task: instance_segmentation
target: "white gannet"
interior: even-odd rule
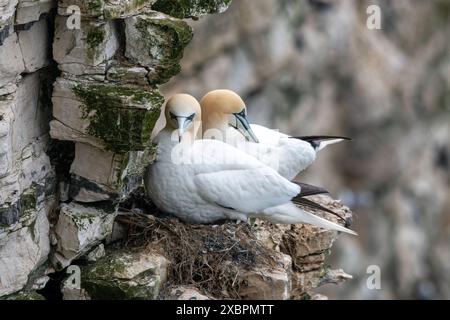
[[[247,221],[251,216],[283,224],[308,223],[324,228],[353,234],[357,233],[342,226],[302,210],[294,205],[290,200],[301,192],[301,188],[285,179],[275,171],[253,157],[221,141],[206,139],[201,140],[192,138],[197,136],[199,125],[195,125],[201,120],[201,108],[196,99],[187,94],[178,94],[168,100],[165,108],[166,126],[155,138],[157,145],[156,161],[146,169],[144,180],[147,194],[161,211],[172,214],[189,223],[210,223],[225,219]]]
[[[202,128],[204,137],[213,137],[223,141],[253,156],[274,169],[281,175],[290,181],[315,161],[317,152],[321,150],[327,145],[350,139],[344,137],[326,136],[293,137],[260,125],[249,124],[246,115],[246,106],[241,97],[231,90],[214,90],[206,94],[200,101],[202,112]]]

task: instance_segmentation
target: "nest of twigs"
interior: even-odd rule
[[[228,222],[216,225],[197,225],[187,224],[175,218],[166,217],[162,218],[133,210],[130,210],[124,214],[118,216],[117,221],[128,228],[127,237],[124,244],[128,247],[149,247],[160,252],[171,261],[167,282],[161,291],[163,295],[171,287],[177,285],[191,285],[206,293],[217,297],[235,299],[239,298],[239,292],[243,281],[240,275],[243,271],[262,266],[272,268],[278,264],[273,252],[262,245],[256,238],[250,225],[245,223]]]

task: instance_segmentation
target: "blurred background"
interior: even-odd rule
[[[233,89],[242,96],[248,107],[251,122],[299,135],[334,134],[352,137],[354,141],[330,147],[320,153],[318,161],[296,179],[325,187],[354,211],[353,227],[360,237],[341,236],[333,248],[329,263],[353,275],[355,279],[339,286],[327,285],[317,291],[335,299],[450,299],[450,25],[450,0],[398,0],[394,1],[318,0],[234,0],[229,10],[223,14],[189,22],[195,30],[194,38],[185,52],[182,72],[162,89],[167,96],[177,92],[188,92],[199,99],[209,90],[222,88]],[[381,30],[368,30],[366,23],[368,18],[367,7],[374,3],[381,8]],[[370,290],[366,284],[368,277],[367,269],[372,264],[381,269],[381,289]]]

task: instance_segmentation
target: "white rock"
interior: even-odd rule
[[[50,42],[48,31],[47,22],[46,20],[42,20],[33,24],[29,30],[23,30],[18,32],[19,42],[22,52],[25,68],[25,72],[30,73],[48,65],[49,64]]]
[[[15,24],[23,24],[39,20],[42,14],[47,13],[53,8],[56,7],[56,0],[19,0],[17,8],[16,19]]]
[[[122,155],[117,154],[99,149],[83,143],[76,143],[75,148],[75,157],[70,170],[72,177],[70,191],[71,197],[77,201],[84,202],[93,202],[105,200],[109,200],[113,195],[119,192],[120,183],[119,183],[121,163],[123,159]]]
[[[114,299],[155,299],[158,295],[162,284],[166,281],[169,262],[165,257],[146,248],[139,251],[122,250],[117,252],[111,252],[94,264],[82,269],[83,275],[82,286],[93,299],[112,299],[108,292],[115,292]]]
[[[122,156],[115,154],[111,152],[102,150],[83,143],[76,143],[75,148],[75,158],[71,167],[70,172],[94,182],[106,186],[114,186],[118,181],[118,167],[122,160]]]
[[[97,22],[89,20],[85,20],[81,25],[81,29],[70,29],[66,27],[67,17],[57,16],[55,23],[56,31],[53,44],[53,58],[61,65],[58,67],[66,72],[76,75],[84,74],[86,71],[98,66],[113,57],[119,47],[119,42],[117,32],[112,21],[106,22]],[[98,70],[104,74],[106,70]],[[86,72],[91,74],[91,71]]]
[[[82,256],[97,245],[111,233],[115,215],[113,210],[107,210],[84,206],[73,202],[69,204],[62,204],[58,221],[55,228],[55,232],[58,241],[56,251],[54,258],[58,268],[63,268],[69,265],[71,261]]]
[[[94,137],[85,133],[81,132],[66,125],[62,122],[56,119],[51,121],[50,122],[50,134],[52,138],[60,140],[75,141],[90,145],[99,148],[104,148],[104,144],[102,140]],[[57,106],[54,105],[54,108],[59,108],[60,104]],[[85,121],[79,121],[82,123]],[[62,114],[59,112],[60,116]]]
[[[253,299],[286,300],[290,298],[292,283],[291,275],[292,261],[290,256],[279,253],[279,265],[271,268],[267,267],[261,268],[256,268],[249,270],[243,272],[239,277],[243,284],[239,289],[239,296],[244,299]]]
[[[48,144],[48,121],[51,110],[45,108],[39,103],[40,81],[38,73],[33,73],[22,78],[15,93],[11,95],[13,99],[0,102],[0,159],[4,159],[0,165],[0,207],[6,203],[12,204],[16,202],[24,191],[30,188],[32,182],[43,184],[45,180],[52,171],[49,159],[45,152]]]
[[[107,19],[118,18],[122,18],[129,15],[140,11],[141,8],[145,6],[149,6],[157,0],[114,0],[102,1],[98,3],[98,6],[89,6],[89,2],[85,0],[60,0],[58,3],[58,14],[63,16],[68,15],[67,8],[71,5],[77,5],[80,9],[83,17],[96,17],[104,15]]]
[[[37,214],[33,223],[16,231],[9,233],[4,237],[0,237],[0,296],[12,293],[22,289],[27,282],[29,274],[39,266],[46,260],[50,250],[49,239],[49,225],[45,210],[41,209]]]
[[[168,297],[164,297],[170,300],[211,300],[213,299],[201,293],[197,288],[188,286],[177,286],[170,289],[170,293]]]
[[[92,262],[94,262],[105,256],[106,252],[103,244],[101,244],[95,248],[90,252],[88,254],[86,257],[86,260]]]
[[[51,278],[45,275],[44,276],[37,278],[34,282],[32,288],[32,290],[39,290],[43,289],[50,279]]]
[[[21,51],[16,33],[10,30],[11,34],[4,40],[3,45],[0,46],[0,87],[1,87],[11,82],[15,81],[19,74],[24,71],[24,66]]]
[[[13,18],[15,13],[16,6],[18,2],[17,0],[0,0],[0,27],[1,27],[6,24],[9,24]]]

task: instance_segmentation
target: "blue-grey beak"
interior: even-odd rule
[[[242,111],[238,113],[234,113],[233,115],[234,120],[229,122],[229,124],[241,133],[246,139],[246,140],[251,141],[256,143],[260,143],[258,139],[252,130],[249,122],[246,116],[245,110]]]
[[[179,116],[171,115],[172,118],[176,120],[177,124],[177,128],[179,140],[179,142],[181,142],[183,134],[192,122],[194,118],[195,114],[193,114],[189,116]]]

